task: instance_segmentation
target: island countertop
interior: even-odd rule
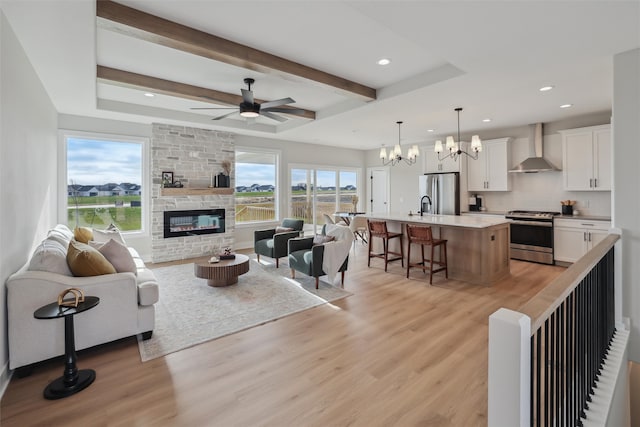
[[[394,213],[389,214],[385,213],[373,213],[364,215],[366,218],[392,221],[396,221],[404,223],[411,223],[438,226],[460,227],[473,228],[485,228],[503,224],[508,224],[510,220],[497,216],[493,217],[489,216],[470,216],[448,215],[427,215],[421,216],[417,214],[410,215],[406,214]]]
[[[403,252],[407,254],[406,224],[430,226],[434,234],[438,238],[447,240],[447,253],[448,275],[450,279],[481,285],[489,286],[509,276],[510,272],[510,220],[497,216],[468,216],[446,215],[412,215],[397,213],[373,213],[364,215],[371,220],[379,220],[387,222],[390,231],[401,232],[405,236],[402,240]],[[417,258],[421,251],[411,251],[412,262],[419,262]],[[379,238],[375,242],[369,241],[380,248]],[[395,249],[399,243],[394,241]],[[419,273],[412,276],[421,277]]]

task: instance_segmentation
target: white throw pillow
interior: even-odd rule
[[[118,228],[111,223],[107,229],[101,230],[93,228],[93,241],[105,243],[112,239],[119,242],[123,245],[126,245],[125,241]]]
[[[68,247],[69,243],[74,237],[73,233],[66,225],[62,224],[57,224],[54,228],[50,230],[48,234],[47,239],[54,239],[60,242],[65,248]]]
[[[62,245],[56,238],[48,238],[43,241],[35,250],[31,258],[29,265],[28,270],[33,271],[42,271],[60,274],[68,276],[73,276],[67,262],[67,247]]]
[[[137,266],[127,247],[113,239],[111,239],[100,246],[98,250],[113,266],[117,272],[131,272],[137,275]]]

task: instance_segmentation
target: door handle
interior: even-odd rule
[[[587,232],[583,232],[583,241],[587,241]]]
[[[596,178],[594,178],[594,188],[597,188],[598,187],[598,183]]]
[[[592,241],[591,237],[591,233],[589,231],[588,234],[588,241],[591,242]]]
[[[593,180],[594,179],[590,178],[590,188],[593,188]]]

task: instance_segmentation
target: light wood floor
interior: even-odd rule
[[[12,380],[0,404],[1,426],[53,425],[220,426],[467,426],[486,426],[488,316],[500,307],[516,309],[562,272],[563,268],[516,261],[511,262],[512,277],[492,287],[479,287],[435,277],[431,287],[421,272],[415,269],[408,281],[398,261],[390,264],[388,273],[384,272],[382,260],[372,260],[372,267],[367,269],[366,248],[359,244],[350,262],[344,287],[355,294],[332,305],[328,304],[145,363],[141,363],[135,338],[129,338],[78,353],[78,367],[96,369],[97,379],[89,388],[72,397],[56,401],[46,401],[41,392],[50,381],[62,374],[61,359],[40,364],[30,377]]]

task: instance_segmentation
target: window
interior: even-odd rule
[[[279,153],[271,151],[253,149],[237,148],[235,159],[235,175],[236,187],[235,191],[236,211],[236,224],[261,222],[266,221],[275,221],[278,217],[278,198],[277,177]]]
[[[107,135],[89,134],[76,134],[66,133],[64,137],[66,152],[66,175],[65,179],[66,193],[66,220],[70,228],[78,226],[104,228],[112,224],[125,232],[139,232],[145,229],[143,218],[143,195],[145,191],[143,177],[143,147],[145,139],[126,138]]]
[[[315,229],[315,226],[323,224],[323,213],[331,216],[337,211],[356,211],[359,205],[358,190],[358,173],[354,170],[338,170],[330,168],[318,168],[292,167],[290,171],[291,195],[289,207],[291,216],[305,221],[305,230]]]

